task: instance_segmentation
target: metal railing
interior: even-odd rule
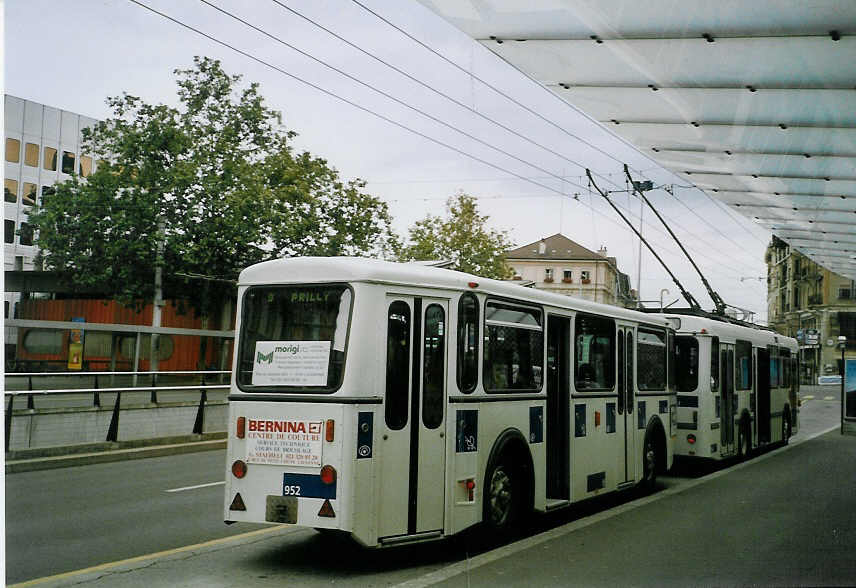
[[[223,381],[225,375],[230,375],[230,371],[172,371],[170,372],[67,372],[9,373],[5,374],[6,384],[4,395],[9,397],[6,409],[5,432],[5,452],[9,451],[11,438],[12,420],[15,399],[24,395],[27,399],[27,410],[35,411],[34,396],[59,396],[92,394],[92,407],[101,408],[101,393],[115,393],[115,400],[106,437],[106,442],[114,442],[118,440],[118,431],[122,392],[150,392],[150,404],[159,404],[158,392],[199,391],[199,401],[192,433],[201,435],[204,424],[204,413],[208,391],[229,389],[230,384],[210,384],[212,380]],[[93,386],[88,388],[57,388],[37,389],[33,383],[40,378],[93,378]],[[158,380],[174,376],[192,377],[199,376],[199,384],[158,385]],[[118,377],[132,377],[132,387],[101,387],[105,377],[114,378]],[[9,390],[10,379],[26,378],[27,390]],[[146,386],[137,385],[139,376],[150,377],[150,385]]]

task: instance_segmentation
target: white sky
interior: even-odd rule
[[[657,184],[686,184],[494,56],[488,51],[413,0],[363,0],[368,6],[443,55],[554,122],[557,127],[527,113],[348,0],[279,1],[435,89],[516,131],[512,134],[406,78],[268,0],[210,0],[213,4],[447,124],[440,124],[345,77],[195,0],[140,0],[146,4],[277,67],[410,128],[496,166],[492,167],[382,120],[219,45],[126,0],[7,0],[5,4],[5,93],[98,118],[110,116],[104,98],[127,92],[150,102],[176,103],[174,69],[191,67],[194,54],[220,59],[226,71],[259,83],[269,106],[282,111],[286,127],[299,133],[295,146],[327,159],[346,178],[360,177],[368,181],[367,191],[388,201],[399,234],[428,213],[443,214],[445,199],[460,189],[479,198],[479,211],[490,216],[491,227],[508,230],[517,246],[560,232],[592,250],[605,245],[636,288],[638,240],[598,194],[588,191],[581,165],[602,176],[597,182],[606,190],[625,190],[623,162]],[[766,293],[764,251],[771,234],[698,190],[678,187],[672,196],[661,190],[648,193],[725,302],[757,312],[756,319],[766,320]],[[644,234],[673,271],[706,309],[712,306],[697,275],[649,210],[644,211]],[[667,303],[679,297],[678,290],[647,250],[642,255],[641,299],[658,300],[661,288],[668,288]],[[639,201],[623,193],[613,196],[618,204],[638,223]],[[482,140],[478,142],[459,133],[457,129]],[[514,176],[534,179],[539,186]]]

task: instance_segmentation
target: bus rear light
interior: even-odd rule
[[[325,438],[327,442],[334,442],[334,433],[335,423],[333,419],[328,419],[326,422]]]
[[[243,415],[237,418],[236,427],[236,437],[240,439],[244,439],[245,437],[246,423],[246,419]]]
[[[468,282],[468,286],[473,289],[478,288],[478,283],[476,282]]]
[[[694,434],[688,434],[687,436],[687,440],[689,444],[693,444],[696,442],[696,438]]]
[[[232,473],[235,477],[240,479],[245,477],[247,472],[247,464],[241,460],[237,460],[232,464],[231,469]]]
[[[321,468],[320,475],[321,481],[325,484],[329,485],[335,483],[336,479],[336,471],[334,467],[329,465],[326,465]]]

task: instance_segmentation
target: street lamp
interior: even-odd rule
[[[841,417],[842,427],[844,421],[846,397],[845,392],[845,353],[847,338],[843,335],[839,335],[837,339],[837,345],[841,352],[841,365],[840,369],[841,379]]]

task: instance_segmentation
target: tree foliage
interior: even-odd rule
[[[46,269],[62,271],[70,285],[94,286],[125,303],[152,298],[158,244],[162,242],[164,275],[195,274],[233,279],[243,267],[271,258],[298,255],[388,255],[398,246],[386,203],[364,192],[361,180],[343,181],[327,161],[307,153],[295,153],[290,144],[295,134],[282,127],[280,114],[266,106],[257,84],[241,85],[239,76],[225,74],[217,60],[196,57],[193,69],[177,70],[179,107],[153,105],[128,94],[107,99],[114,116],[84,131],[83,148],[98,158],[97,170],[84,180],[76,176],[60,185],[29,218],[37,233]]]
[[[400,256],[404,260],[447,260],[453,262],[453,269],[481,276],[499,279],[511,278],[512,271],[505,258],[505,252],[513,246],[507,231],[491,229],[487,226],[488,216],[479,214],[476,198],[460,192],[446,201],[446,218],[429,215],[409,228],[409,244],[404,247]]]

